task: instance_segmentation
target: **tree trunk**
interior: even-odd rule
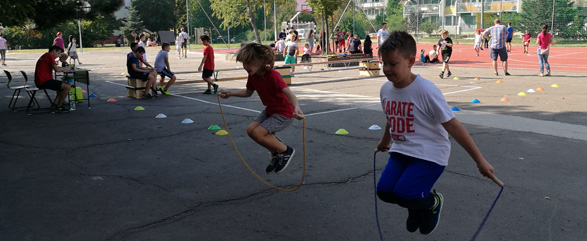
[[[257,44],[258,43],[262,43],[260,37],[259,32],[255,24],[255,21],[253,11],[251,5],[251,1],[249,0],[247,0],[247,2],[248,16],[251,24],[253,28]]]

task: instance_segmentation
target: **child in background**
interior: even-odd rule
[[[222,91],[219,96],[223,98],[228,98],[232,96],[241,97],[249,97],[256,91],[265,108],[247,128],[247,133],[253,140],[269,150],[272,156],[271,160],[266,169],[266,173],[274,172],[279,173],[285,170],[296,152],[292,147],[285,145],[274,136],[275,133],[283,130],[292,124],[295,118],[300,119],[304,118],[302,110],[300,108],[297,98],[284,81],[279,73],[273,69],[274,63],[274,52],[270,47],[256,43],[249,43],[242,47],[238,52],[236,56],[236,60],[242,63],[244,68],[249,75],[247,80],[246,89],[235,91]]]
[[[67,53],[67,54],[71,59],[71,61],[74,65],[76,60],[77,60],[78,64],[82,64],[80,60],[76,51],[77,44],[76,42],[76,38],[72,37],[68,46]]]
[[[283,53],[284,59],[285,57],[284,62],[286,65],[289,64],[296,64],[297,60],[296,56],[298,55],[298,36],[294,34],[293,33],[291,41],[287,42]],[[295,72],[295,66],[292,66],[291,70],[292,74]]]
[[[278,52],[282,53],[283,52],[285,48],[285,44],[286,44],[283,38],[279,38],[278,42],[277,43],[277,52]]]
[[[433,44],[433,49],[429,51],[429,54],[428,54],[430,61],[430,63],[438,63],[439,59],[438,61],[438,53],[436,51],[437,47],[436,43],[434,46]]]
[[[218,89],[218,85],[214,83],[211,77],[214,73],[215,64],[214,61],[214,51],[212,47],[209,43],[211,39],[206,35],[201,35],[200,39],[205,47],[203,53],[204,57],[201,62],[200,66],[198,67],[198,71],[202,71],[202,76],[203,80],[207,82],[208,88],[203,94],[212,94],[211,87],[215,88],[214,89],[214,94],[216,94]]]
[[[531,35],[529,31],[529,30],[526,29],[525,32],[524,39],[523,37],[524,47],[524,53],[528,54],[528,50],[530,41],[531,39]]]
[[[363,51],[365,55],[373,56],[372,42],[369,35],[366,35],[363,45]]]
[[[310,47],[309,43],[306,43],[304,46],[304,54],[302,56],[302,63],[305,63],[310,62],[310,56],[311,54]]]
[[[320,44],[316,45],[316,50],[313,52],[316,54],[321,54],[322,52],[320,45],[318,45]]]
[[[421,49],[420,59],[422,63],[426,63],[430,62],[429,56],[427,55],[425,55],[425,50],[423,49]]]
[[[168,53],[170,50],[170,45],[167,43],[163,43],[161,49],[157,55],[155,61],[155,71],[161,76],[160,83],[158,90],[165,95],[170,95],[169,88],[175,82],[176,78],[174,74],[170,69],[170,65],[168,59]],[[170,81],[163,87],[165,76],[169,77]]]
[[[181,59],[181,40],[180,36],[177,36],[176,41],[175,39],[176,50],[178,54],[178,59]]]
[[[61,52],[59,56],[59,60],[61,63],[61,67],[68,67],[68,63],[67,61],[68,57],[69,57],[67,53],[62,52],[62,54]]]
[[[476,52],[476,56],[479,56],[479,52],[480,48],[482,51],[482,33],[480,29],[477,29],[475,33],[475,43],[474,48]]]
[[[449,63],[452,53],[452,48],[453,44],[452,39],[448,36],[448,32],[447,30],[443,30],[439,33],[441,33],[441,38],[438,42],[438,48],[437,52],[440,52],[442,57],[443,65],[442,71],[439,75],[441,79],[445,77],[444,76],[445,71],[447,71],[448,72],[446,76],[447,78],[451,76],[452,74],[449,67]]]
[[[434,185],[445,169],[450,155],[451,143],[448,137],[449,134],[465,149],[476,163],[480,174],[490,178],[494,179],[494,169],[484,158],[471,137],[464,127],[457,119],[444,98],[442,93],[435,84],[419,75],[414,74],[411,69],[415,62],[416,44],[412,36],[405,32],[392,32],[382,46],[378,47],[383,61],[383,71],[389,81],[383,84],[380,91],[380,97],[382,108],[387,120],[383,135],[376,148],[379,152],[389,152],[390,157],[377,185],[377,195],[382,201],[395,204],[407,209],[409,214],[406,223],[406,227],[409,232],[416,232],[419,228],[421,234],[428,234],[434,231],[438,224],[442,207],[444,203],[443,196],[435,190],[431,192]]]

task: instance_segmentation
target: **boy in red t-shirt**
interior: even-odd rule
[[[250,97],[256,90],[265,108],[261,113],[247,128],[247,134],[255,141],[267,149],[271,152],[272,158],[266,169],[267,174],[273,171],[280,173],[287,167],[296,152],[292,147],[285,145],[276,138],[273,134],[290,126],[295,118],[300,119],[304,118],[303,112],[300,108],[297,98],[284,81],[279,73],[273,69],[274,63],[274,51],[268,46],[255,43],[249,43],[241,48],[236,55],[236,60],[243,63],[243,67],[249,74],[246,86],[246,89],[235,91],[222,91],[219,97],[228,98],[231,96],[244,97]]]
[[[73,70],[73,67],[58,67],[58,66],[55,60],[59,56],[63,49],[58,46],[52,46],[47,53],[43,54],[39,59],[36,64],[34,77],[35,85],[40,89],[48,89],[55,90],[57,93],[55,100],[51,107],[54,110],[58,112],[63,112],[68,111],[68,108],[63,106],[64,100],[67,96],[71,87],[69,83],[53,79],[53,70],[57,72],[62,72],[68,70]]]
[[[198,71],[202,71],[202,76],[203,80],[207,82],[209,88],[202,94],[212,94],[211,87],[214,87],[214,94],[216,94],[218,89],[218,85],[213,83],[213,81],[211,78],[214,72],[214,53],[213,48],[209,45],[210,40],[209,36],[205,35],[199,37],[205,47],[204,50],[204,57],[201,62],[200,66],[198,67]]]
[[[524,53],[528,54],[528,50],[530,41],[531,39],[531,35],[529,31],[529,30],[526,29],[525,32],[525,34],[523,38],[524,46],[524,50],[523,54]]]

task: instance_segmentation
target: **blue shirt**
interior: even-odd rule
[[[513,33],[513,29],[510,25],[510,27],[507,27],[508,35],[507,34],[507,39],[511,39],[513,36],[512,37]]]
[[[143,73],[136,72],[133,70],[132,65],[135,65],[137,69],[140,69],[140,60],[132,54],[132,55],[129,56],[127,60],[127,71],[129,75],[140,75]]]

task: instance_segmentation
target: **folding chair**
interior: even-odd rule
[[[37,91],[41,90],[40,89],[33,85],[28,85],[30,86],[26,87],[25,88],[30,98],[30,99],[29,103],[27,107],[27,113],[30,114],[31,107],[35,106],[36,105],[37,106],[36,110],[40,109],[40,106],[38,102],[35,97]],[[45,93],[47,97],[47,98],[51,104],[51,106],[53,106],[53,102],[46,89],[42,89]],[[27,83],[28,81],[28,77],[25,71],[20,71],[24,78]]]
[[[13,111],[15,111],[16,106],[16,102],[17,102],[20,95],[21,90],[31,86],[26,84],[26,78],[24,85],[12,86],[11,85],[12,80],[12,76],[10,72],[6,70],[4,70],[5,73],[8,80],[7,85],[7,87],[11,90],[13,90],[13,94],[12,96],[8,107]]]

